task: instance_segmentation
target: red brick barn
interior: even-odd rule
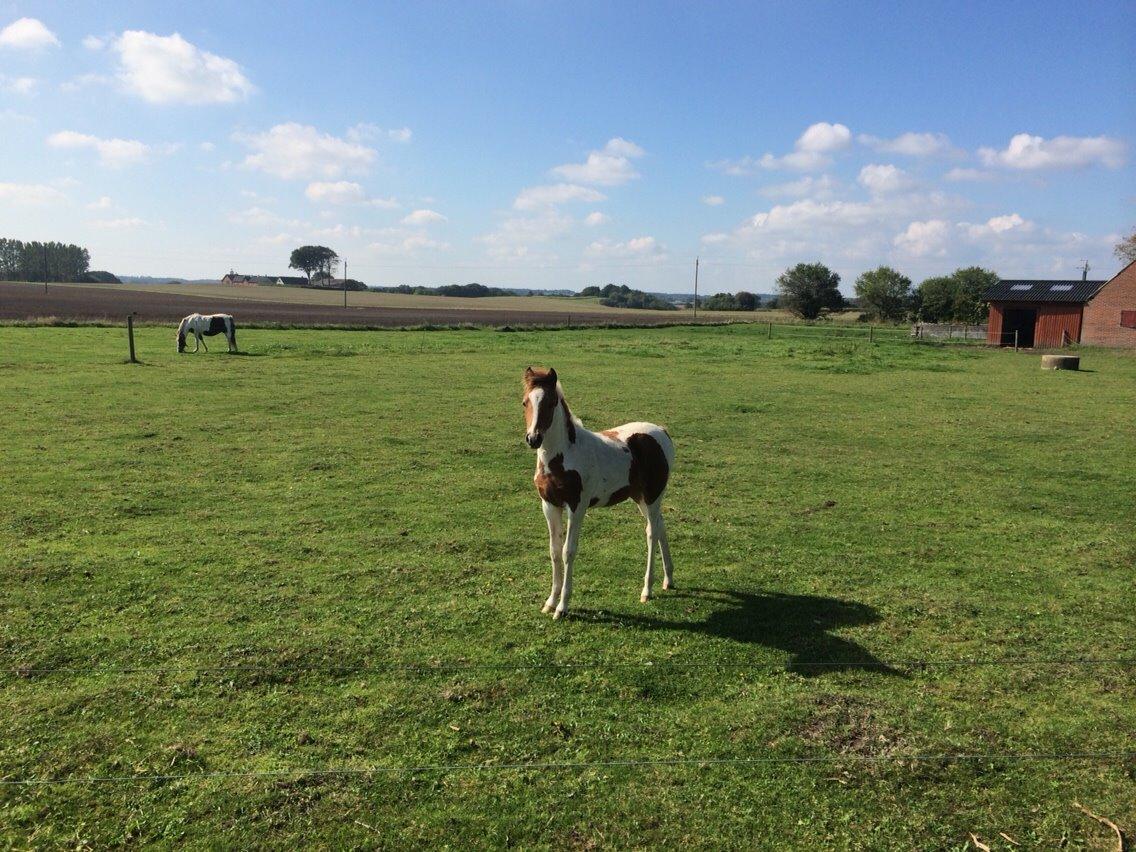
[[[1105,283],[1104,281],[1067,280],[1003,280],[988,289],[982,298],[989,303],[987,343],[1004,346],[1037,347],[1058,347],[1081,341],[1084,307]]]
[[[1104,284],[1084,307],[1081,342],[1092,345],[1136,348],[1136,262],[1132,262]]]

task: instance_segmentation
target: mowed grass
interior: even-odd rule
[[[140,367],[125,364],[121,329],[0,328],[0,554],[0,778],[74,780],[49,786],[0,785],[0,837],[12,847],[106,845],[502,847],[964,848],[972,831],[992,848],[1043,847],[1104,848],[1112,833],[1072,807],[1073,800],[1136,831],[1136,760],[1116,756],[1024,762],[1006,755],[1136,752],[1136,688],[1131,664],[1096,662],[1136,657],[1134,437],[1136,357],[1086,349],[1083,373],[1041,372],[1036,355],[901,343],[766,339],[758,326],[576,332],[240,332],[243,354],[175,355],[170,329],[139,329]],[[574,411],[595,429],[638,418],[665,423],[677,443],[677,463],[665,508],[679,589],[639,604],[645,537],[630,504],[588,513],[576,568],[573,618],[558,623],[539,613],[549,582],[546,534],[523,437],[519,379],[526,364],[556,366]],[[600,763],[539,768],[439,769],[320,776],[299,770]],[[778,762],[617,765],[610,762],[740,758]],[[138,775],[189,777],[85,783],[73,779]],[[919,755],[990,754],[974,760],[915,760]],[[940,664],[1015,659],[1001,665]]]

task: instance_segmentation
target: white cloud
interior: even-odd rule
[[[797,180],[763,187],[759,192],[767,197],[810,198],[821,200],[831,198],[839,186],[838,182],[829,175],[822,175],[818,177],[805,176]]]
[[[92,51],[98,51],[103,49],[108,43],[108,39],[101,37],[92,35],[88,35],[82,39],[82,44],[85,49]]]
[[[13,204],[42,205],[58,202],[66,200],[66,196],[57,188],[42,184],[32,184],[0,183],[0,202]]]
[[[27,77],[19,77],[13,78],[0,75],[0,90],[23,96],[31,96],[35,94],[38,86],[38,82],[35,78]]]
[[[127,90],[153,104],[198,104],[231,103],[244,100],[256,90],[235,61],[199,49],[176,33],[168,37],[142,31],[127,31],[113,41],[113,48],[119,56],[118,76]]]
[[[615,242],[606,239],[593,242],[586,247],[584,252],[587,257],[595,259],[600,258],[629,259],[658,259],[665,255],[665,249],[651,236],[642,236],[622,242]]]
[[[862,134],[857,138],[860,143],[879,152],[897,154],[915,157],[925,157],[957,153],[946,134],[925,132],[924,133],[906,132],[893,139],[888,139]]]
[[[79,91],[91,86],[105,85],[113,82],[111,78],[105,75],[90,73],[77,76],[58,85],[61,91],[70,93]]]
[[[60,42],[56,35],[37,19],[24,17],[19,19],[4,27],[0,32],[0,48],[7,48],[21,50],[38,50],[53,46],[60,47]]]
[[[971,168],[956,167],[951,169],[945,174],[944,178],[949,181],[953,182],[978,181],[989,181],[994,179],[998,176],[994,172],[986,170]]]
[[[842,124],[832,124],[825,122],[818,122],[808,127],[795,143],[795,150],[820,153],[830,153],[847,148],[850,144],[851,134],[849,128]]]
[[[339,181],[337,182],[314,182],[309,184],[305,191],[307,198],[313,202],[327,204],[346,204],[359,203],[366,199],[366,195],[360,184],[347,181]]]
[[[959,227],[964,229],[969,237],[973,239],[981,239],[987,237],[1004,235],[1012,231],[1022,233],[1032,231],[1035,227],[1034,223],[1024,219],[1016,213],[991,218],[986,223],[979,225],[960,223]]]
[[[402,222],[408,225],[419,226],[448,221],[445,216],[435,211],[428,209],[420,209],[412,212],[405,217]]]
[[[345,135],[348,140],[355,142],[363,142],[376,141],[383,138],[402,143],[407,143],[411,141],[413,134],[410,128],[406,127],[385,130],[376,124],[364,122],[355,125],[348,129]]]
[[[293,221],[289,222],[279,215],[261,206],[253,206],[240,211],[230,212],[227,217],[230,222],[236,224],[259,226],[270,225],[288,224],[293,227],[298,227],[301,223]]]
[[[897,249],[906,254],[917,257],[933,256],[941,257],[946,255],[946,248],[951,229],[949,222],[939,219],[911,222],[904,231],[894,238],[893,243]]]
[[[446,242],[435,240],[418,231],[406,231],[402,229],[392,228],[379,233],[384,238],[371,243],[366,247],[373,253],[384,256],[413,256],[424,251],[441,252],[449,249],[450,245]]]
[[[306,197],[317,204],[334,205],[356,204],[388,209],[397,209],[400,205],[396,199],[368,198],[362,186],[358,183],[346,181],[336,182],[311,182],[305,190]]]
[[[543,244],[570,231],[574,225],[573,219],[560,213],[554,208],[549,208],[535,216],[510,218],[501,223],[497,229],[477,239],[487,246],[487,252],[492,256],[499,259],[516,259],[528,257],[533,246]]]
[[[719,206],[725,203],[724,197],[717,195],[707,195],[702,198],[703,203],[709,206]]]
[[[365,172],[376,158],[376,151],[356,142],[352,142],[319,132],[315,127],[294,123],[274,125],[268,132],[257,134],[237,133],[234,139],[254,151],[244,159],[244,167],[260,170],[285,179],[312,177],[336,178],[347,172]]]
[[[870,164],[864,166],[860,171],[858,177],[858,183],[875,195],[897,192],[909,188],[912,184],[910,177],[902,170],[893,165],[887,164]]]
[[[746,156],[735,160],[724,160],[708,163],[709,167],[733,176],[743,176],[755,174],[762,169],[768,170],[785,168],[800,171],[813,171],[825,168],[832,164],[831,154],[847,148],[851,140],[851,132],[846,125],[818,122],[809,126],[795,142],[793,151],[780,157],[767,153],[758,158]]]
[[[116,168],[141,162],[147,158],[152,150],[150,146],[137,140],[114,139],[105,139],[72,131],[62,131],[50,135],[46,141],[50,147],[61,149],[91,149],[96,151],[102,164],[109,167]]]
[[[599,211],[593,211],[584,218],[584,223],[590,227],[595,227],[606,223],[611,220],[607,215]]]
[[[514,200],[513,207],[518,210],[532,210],[573,201],[589,202],[591,203],[604,201],[607,197],[595,189],[574,184],[564,183],[536,186],[523,189]]]
[[[983,164],[990,167],[997,166],[1019,170],[1074,169],[1099,164],[1111,169],[1119,168],[1125,161],[1126,146],[1121,140],[1105,136],[1089,137],[1060,136],[1047,140],[1039,136],[1021,133],[1012,137],[1007,147],[1002,150],[985,147],[979,149],[978,153]]]
[[[148,225],[146,221],[140,218],[135,217],[106,220],[98,220],[91,222],[92,226],[97,228],[111,230],[129,230],[134,229]]]
[[[86,208],[90,210],[105,210],[110,209],[113,205],[111,198],[108,196],[102,196],[97,201],[86,204]]]
[[[702,236],[701,241],[703,243],[709,245],[719,244],[727,242],[730,238],[729,234],[722,232],[714,232]]]
[[[213,152],[216,148],[215,143],[209,141],[206,141],[199,143],[198,148],[201,151],[207,153]]]
[[[604,148],[604,153],[614,156],[621,156],[631,158],[636,158],[644,156],[645,152],[643,148],[632,142],[621,137],[615,137],[608,141]]]
[[[586,162],[579,164],[563,164],[552,169],[551,173],[570,182],[611,186],[621,185],[640,177],[630,160],[645,155],[643,149],[634,143],[619,137],[609,140],[602,150],[589,152]]]

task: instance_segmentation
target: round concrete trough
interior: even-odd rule
[[[1051,370],[1079,370],[1079,356],[1046,354],[1041,356],[1041,368]]]

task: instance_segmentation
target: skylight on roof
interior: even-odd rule
[[[1011,285],[1010,290],[1015,291],[1024,291],[1032,289],[1032,285],[1026,284],[1018,284],[1014,285]]]
[[[1060,292],[1065,292],[1069,291],[1073,289],[1073,285],[1051,285],[1051,291]]]

